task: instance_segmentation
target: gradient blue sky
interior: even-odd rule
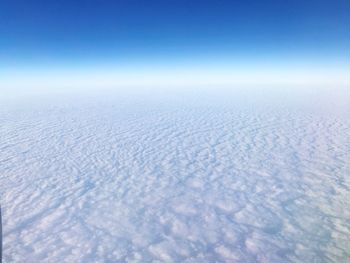
[[[123,71],[140,71],[150,74],[166,68],[169,72],[181,68],[189,68],[205,72],[214,69],[218,71],[234,69],[256,70],[268,67],[272,71],[281,67],[302,70],[317,68],[345,71],[350,67],[350,1],[346,0],[327,1],[323,0],[245,1],[208,1],[178,0],[148,1],[124,0],[120,1],[80,0],[71,1],[67,0],[2,0],[0,4],[0,69],[7,78],[7,85],[13,80],[35,75],[52,74],[63,78],[67,75],[88,72],[111,71],[110,75]]]

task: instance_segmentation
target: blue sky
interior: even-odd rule
[[[287,70],[291,67],[299,69],[324,68],[345,70],[350,66],[350,2],[346,0],[326,1],[322,0],[298,1],[204,1],[179,0],[147,1],[125,0],[119,1],[85,0],[67,1],[69,0],[49,1],[4,0],[0,2],[0,69],[7,78],[7,85],[13,79],[35,74],[39,77],[46,72],[54,72],[64,79],[66,74],[75,74],[74,72],[88,72],[109,71],[113,73],[140,71],[150,74],[154,68],[154,74],[165,68],[169,71],[180,68],[208,71],[213,69],[217,71],[241,68],[259,70],[259,67],[267,67],[271,70],[283,67]]]

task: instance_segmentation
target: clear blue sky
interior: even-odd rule
[[[80,67],[99,65],[117,65],[127,66],[156,64],[162,66],[191,63],[208,64],[252,63],[263,60],[287,60],[294,61],[303,60],[317,63],[324,61],[347,63],[350,59],[350,0],[276,0],[260,1],[245,0],[240,1],[172,0],[155,1],[149,0],[117,0],[111,1],[91,0],[3,0],[0,3],[0,68],[11,69],[59,68]]]

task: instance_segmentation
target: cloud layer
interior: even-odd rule
[[[350,162],[349,119],[341,116],[310,111],[298,111],[286,106],[272,109],[265,104],[261,107],[241,107],[240,98],[222,100],[204,95],[187,100],[144,99],[113,98],[107,103],[95,101],[89,103],[71,102],[21,109],[3,108],[0,115],[1,153],[0,158],[0,182],[3,213],[4,262],[227,262],[344,262],[350,258],[349,250]]]

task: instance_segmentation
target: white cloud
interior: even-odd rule
[[[238,93],[195,93],[161,95],[152,93],[129,97],[107,93],[86,102],[83,96],[59,102],[12,108],[0,108],[0,190],[3,213],[4,262],[247,262],[298,262],[325,261],[345,262],[349,257],[349,194],[349,118],[335,114],[333,107],[323,113],[313,104],[301,109],[289,95],[278,97],[263,93],[266,99],[257,103]],[[330,106],[320,99],[322,106]]]

